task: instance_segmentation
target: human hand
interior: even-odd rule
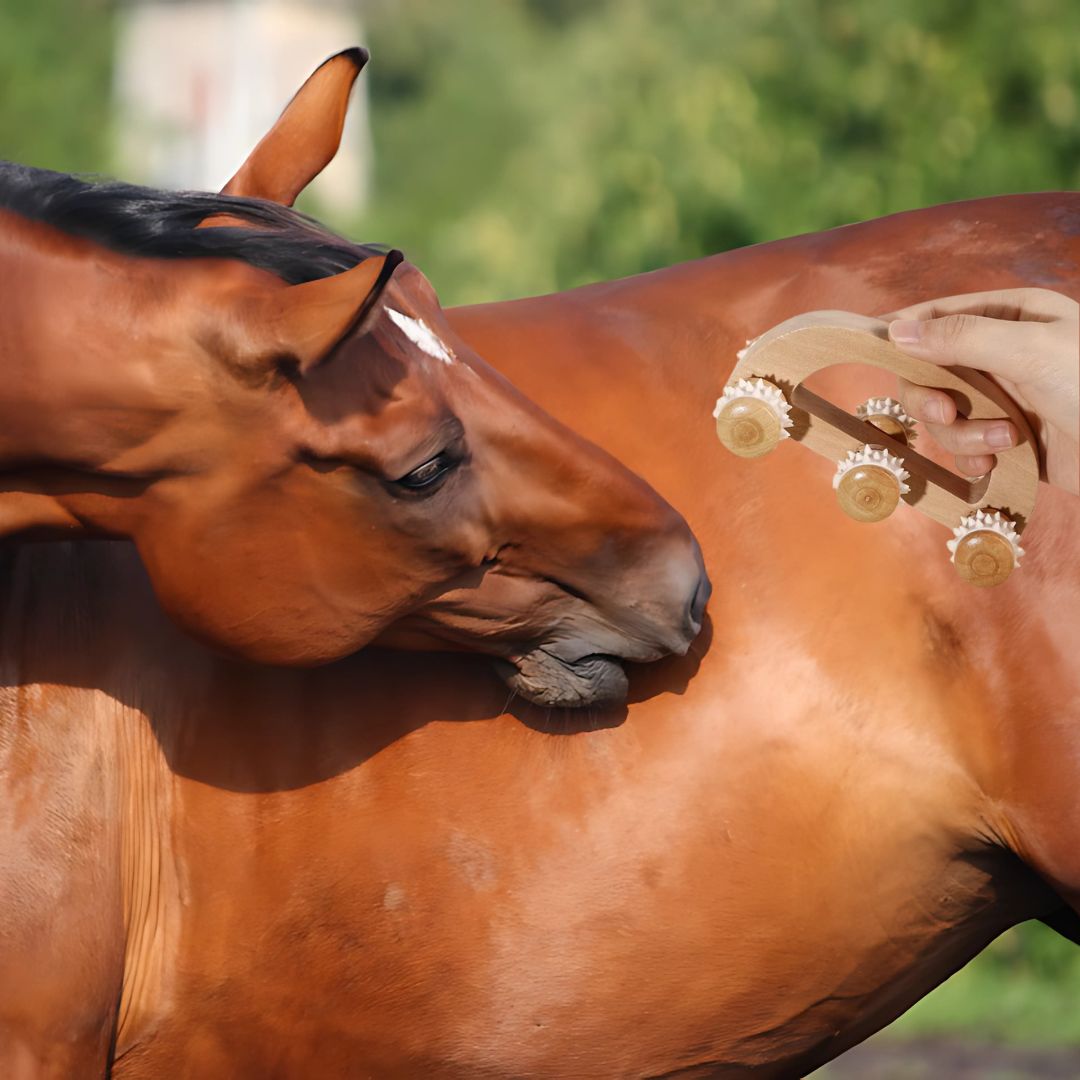
[[[1046,481],[1080,495],[1080,304],[1065,295],[1047,289],[1027,288],[953,296],[919,304],[882,316],[889,322],[889,337],[906,354],[938,364],[973,368],[988,373],[1025,412],[1038,440]],[[954,399],[944,391],[918,386],[900,378],[899,397],[909,415],[924,422],[931,437],[956,456],[957,470],[972,477],[987,473],[996,464],[994,453],[1016,445],[1020,437],[1015,425],[1006,420],[969,420],[959,416]]]

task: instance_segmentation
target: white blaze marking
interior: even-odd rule
[[[423,321],[408,316],[392,308],[387,308],[387,312],[390,318],[402,331],[409,340],[428,355],[449,365],[454,362],[454,357],[445,345]]]

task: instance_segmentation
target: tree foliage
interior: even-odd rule
[[[361,221],[335,223],[363,237],[401,245],[431,276],[447,303],[523,295],[646,270],[737,246],[940,202],[1012,191],[1080,187],[1080,5],[1067,0],[595,0],[367,0],[359,6],[373,58],[363,77],[370,89],[377,161],[377,199]],[[76,171],[108,171],[110,51],[116,5],[108,0],[0,0],[0,156]]]
[[[379,195],[362,227],[406,248],[449,300],[484,299],[533,293],[641,271],[746,244],[946,201],[1007,192],[1080,186],[1080,7],[1065,0],[1014,0],[990,5],[969,0],[526,0],[402,0],[375,5],[368,18]]]
[[[0,0],[0,158],[65,171],[91,172],[108,170],[110,133],[109,102],[113,32],[112,7],[103,0]]]

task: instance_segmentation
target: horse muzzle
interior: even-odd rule
[[[629,682],[619,658],[593,653],[574,661],[563,660],[541,646],[511,661],[495,660],[497,670],[509,687],[528,701],[541,706],[574,708],[590,706],[599,707],[616,705],[625,700]]]
[[[625,700],[629,682],[623,666],[624,661],[648,663],[673,655],[684,655],[702,628],[705,610],[711,591],[709,580],[702,570],[686,600],[669,606],[667,617],[661,621],[634,619],[633,632],[593,623],[579,635],[562,636],[557,640],[541,643],[524,652],[496,662],[497,668],[509,687],[531,702],[551,707],[615,706]]]

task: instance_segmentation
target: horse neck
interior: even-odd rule
[[[138,343],[154,334],[155,300],[167,291],[167,282],[153,261],[129,259],[12,213],[0,211],[0,356],[4,374],[0,386],[0,535],[31,529],[50,531],[58,526],[65,537],[84,532],[110,534],[120,531],[111,515],[152,479],[141,466],[139,452],[179,406],[168,398],[167,385],[141,357]]]

